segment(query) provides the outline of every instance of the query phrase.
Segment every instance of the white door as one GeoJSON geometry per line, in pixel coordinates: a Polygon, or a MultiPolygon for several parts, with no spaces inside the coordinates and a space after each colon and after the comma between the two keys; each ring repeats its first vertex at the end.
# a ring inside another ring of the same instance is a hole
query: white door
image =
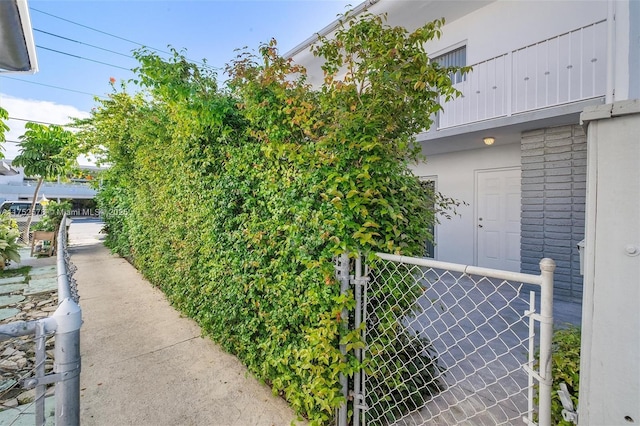
{"type": "Polygon", "coordinates": [[[521,173],[519,168],[482,171],[476,172],[477,192],[477,215],[476,219],[477,243],[477,265],[483,267],[520,272],[520,223],[521,201],[521,173]]]}

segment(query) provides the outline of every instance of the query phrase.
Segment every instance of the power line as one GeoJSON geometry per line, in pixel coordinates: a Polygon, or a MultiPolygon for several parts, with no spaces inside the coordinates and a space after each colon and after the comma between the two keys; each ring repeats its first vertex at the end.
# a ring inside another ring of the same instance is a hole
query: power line
{"type": "Polygon", "coordinates": [[[65,40],[73,42],[87,46],[97,49],[115,54],[129,58],[134,60],[133,56],[108,49],[97,46],[87,43],[82,42],[71,38],[55,34],[35,28],[34,27],[34,31],[42,33],[55,37],[65,40]]]}
{"type": "Polygon", "coordinates": [[[46,125],[53,125],[63,127],[69,127],[73,128],[75,127],[67,124],[62,124],[47,122],[28,119],[16,117],[9,116],[8,119],[13,120],[15,120],[25,122],[31,122],[46,125]]]}
{"type": "Polygon", "coordinates": [[[80,59],[109,66],[116,68],[122,69],[127,71],[131,71],[131,69],[115,65],[100,61],[84,57],[66,52],[64,52],[50,48],[39,45],[36,44],[36,47],[46,50],[61,54],[80,59]]]}
{"type": "MultiPolygon", "coordinates": [[[[30,9],[48,16],[64,21],[105,35],[140,46],[141,47],[145,47],[158,52],[172,56],[173,54],[164,50],[156,48],[122,37],[113,34],[67,19],[38,9],[30,6],[30,9]]],[[[200,61],[191,60],[187,58],[189,61],[212,68],[214,68],[200,61]]]]}
{"type": "Polygon", "coordinates": [[[101,96],[90,93],[72,89],[62,87],[53,85],[31,81],[20,79],[13,77],[4,76],[0,75],[1,78],[9,79],[25,83],[38,85],[57,89],[76,93],[88,95],[90,96],[104,98],[104,96],[101,96]]]}
{"type": "MultiPolygon", "coordinates": [[[[30,6],[30,9],[57,19],[76,25],[114,38],[116,38],[142,47],[146,47],[144,45],[135,41],[106,32],[83,24],[78,23],[74,21],[51,14],[35,8],[30,6]]],[[[168,52],[148,46],[148,47],[159,52],[167,54],[172,54],[168,52]]]]}

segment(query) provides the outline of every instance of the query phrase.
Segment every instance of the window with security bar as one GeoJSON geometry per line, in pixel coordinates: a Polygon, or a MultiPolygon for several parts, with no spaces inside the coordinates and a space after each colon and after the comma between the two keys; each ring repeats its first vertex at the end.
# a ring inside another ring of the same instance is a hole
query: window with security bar
{"type": "MultiPolygon", "coordinates": [[[[462,46],[432,59],[443,67],[463,67],[467,65],[466,60],[466,46],[462,46]]],[[[456,84],[462,82],[466,80],[466,75],[459,72],[450,75],[452,84],[456,84]]]]}

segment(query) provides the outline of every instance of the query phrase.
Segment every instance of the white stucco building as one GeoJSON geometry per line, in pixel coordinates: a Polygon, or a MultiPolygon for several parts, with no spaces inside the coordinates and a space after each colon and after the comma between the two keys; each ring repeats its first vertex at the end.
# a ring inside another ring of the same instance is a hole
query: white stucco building
{"type": "MultiPolygon", "coordinates": [[[[555,297],[582,307],[582,340],[578,419],[580,424],[621,425],[640,423],[640,200],[640,2],[636,0],[555,1],[412,1],[370,0],[356,7],[356,13],[365,10],[375,14],[387,13],[389,25],[401,25],[411,30],[437,18],[446,18],[442,37],[425,46],[432,57],[452,65],[472,65],[473,71],[455,83],[465,96],[443,105],[444,111],[429,131],[416,136],[428,160],[415,168],[415,174],[433,181],[440,192],[468,203],[461,216],[436,226],[435,259],[537,274],[539,260],[545,256],[556,260],[555,297]],[[577,244],[586,241],[582,263],[577,244]],[[491,146],[482,141],[487,137],[495,139],[491,146]]],[[[311,83],[321,83],[320,62],[308,50],[318,37],[313,36],[285,54],[309,69],[311,83]]],[[[319,32],[328,36],[337,25],[336,21],[319,32]]]]}
{"type": "MultiPolygon", "coordinates": [[[[38,195],[38,201],[42,200],[43,195],[47,200],[86,200],[93,199],[98,191],[91,185],[91,181],[86,179],[72,179],[74,180],[63,182],[43,182],[38,195]]],[[[31,201],[37,184],[37,179],[32,178],[25,176],[21,167],[14,167],[10,166],[10,161],[4,161],[3,164],[8,164],[12,172],[8,175],[4,175],[0,174],[0,203],[6,201],[31,201]]],[[[100,170],[96,167],[92,167],[84,166],[87,172],[100,170]]]]}
{"type": "MultiPolygon", "coordinates": [[[[452,65],[471,65],[473,71],[455,83],[465,96],[443,105],[444,109],[430,130],[417,136],[428,161],[415,167],[415,174],[434,182],[436,190],[469,204],[458,209],[461,215],[436,226],[434,257],[439,260],[509,270],[538,273],[538,261],[545,256],[557,261],[556,294],[557,299],[581,303],[583,288],[577,244],[584,238],[587,154],[585,134],[578,117],[585,107],[604,104],[608,98],[619,100],[638,97],[640,90],[639,78],[631,78],[630,68],[639,55],[629,43],[638,31],[638,23],[630,22],[638,4],[632,1],[415,1],[371,0],[357,6],[355,10],[387,15],[389,26],[401,25],[411,30],[435,19],[445,17],[442,37],[425,46],[431,57],[452,65]],[[493,145],[485,145],[484,138],[493,138],[493,145]]],[[[284,55],[307,67],[310,82],[317,85],[322,81],[321,62],[308,49],[317,40],[314,35],[284,55]]],[[[337,26],[336,21],[319,32],[328,35],[337,26]]]]}

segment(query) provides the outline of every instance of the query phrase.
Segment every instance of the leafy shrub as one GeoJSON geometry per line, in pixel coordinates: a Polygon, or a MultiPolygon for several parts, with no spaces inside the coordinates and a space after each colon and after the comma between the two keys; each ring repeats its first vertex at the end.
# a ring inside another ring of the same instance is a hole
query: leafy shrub
{"type": "Polygon", "coordinates": [[[57,232],[58,230],[64,214],[69,212],[71,208],[71,203],[67,201],[63,201],[59,203],[51,200],[46,206],[44,218],[32,226],[32,230],[49,231],[57,232]]]}
{"type": "Polygon", "coordinates": [[[34,231],[54,231],[54,226],[49,217],[45,216],[41,219],[41,220],[35,223],[31,226],[31,230],[34,231]]]}
{"type": "MultiPolygon", "coordinates": [[[[581,328],[576,326],[568,326],[554,331],[552,343],[552,378],[553,376],[551,407],[551,423],[555,425],[566,426],[570,426],[574,424],[564,420],[562,414],[563,406],[557,392],[561,383],[565,382],[574,406],[577,410],[579,389],[580,361],[581,333],[581,328]]],[[[539,354],[536,354],[536,361],[539,362],[539,354]]],[[[534,402],[538,403],[537,396],[534,402]]]]}
{"type": "Polygon", "coordinates": [[[19,245],[17,241],[20,234],[17,223],[14,219],[12,219],[9,211],[0,213],[0,269],[3,269],[11,261],[20,262],[19,245]]]}
{"type": "MultiPolygon", "coordinates": [[[[420,256],[434,217],[433,200],[407,166],[418,158],[419,148],[412,136],[430,126],[432,114],[440,109],[439,95],[455,96],[448,74],[453,70],[430,62],[422,46],[426,40],[438,35],[441,22],[430,23],[413,33],[383,25],[382,18],[369,16],[346,23],[336,42],[324,39],[316,53],[326,58],[327,83],[316,91],[307,84],[304,69],[278,56],[275,41],[262,46],[258,57],[244,52],[226,69],[231,77],[228,88],[218,89],[216,76],[208,67],[196,67],[177,52],[167,61],[144,49],[135,52],[140,65],[136,82],[147,92],[133,96],[117,89],[93,111],[80,136],[85,143],[106,147],[110,169],[104,173],[98,200],[108,234],[106,242],[116,252],[127,257],[153,283],[162,289],[177,308],[197,320],[206,334],[243,361],[254,374],[271,385],[300,414],[308,417],[312,424],[328,424],[343,400],[339,383],[340,374],[349,376],[362,368],[351,350],[343,356],[338,344],[348,336],[341,311],[354,309],[353,296],[341,295],[332,260],[337,254],[362,252],[372,260],[377,250],[420,256]],[[332,70],[339,68],[351,57],[354,73],[340,81],[332,70]]],[[[406,357],[428,348],[427,342],[406,351],[406,357]]],[[[393,387],[394,379],[380,378],[393,387]]],[[[413,392],[400,398],[415,399],[413,392]]],[[[424,363],[432,369],[433,360],[424,363]]]]}

